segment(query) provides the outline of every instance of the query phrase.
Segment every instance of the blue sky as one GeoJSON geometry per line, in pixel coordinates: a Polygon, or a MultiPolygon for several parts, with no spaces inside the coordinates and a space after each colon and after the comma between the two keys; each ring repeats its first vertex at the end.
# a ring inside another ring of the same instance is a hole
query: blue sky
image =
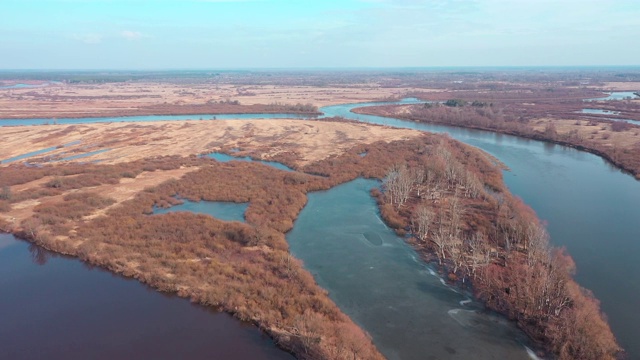
{"type": "Polygon", "coordinates": [[[640,0],[312,0],[0,0],[0,69],[192,69],[325,67],[515,66],[640,65],[640,0]]]}

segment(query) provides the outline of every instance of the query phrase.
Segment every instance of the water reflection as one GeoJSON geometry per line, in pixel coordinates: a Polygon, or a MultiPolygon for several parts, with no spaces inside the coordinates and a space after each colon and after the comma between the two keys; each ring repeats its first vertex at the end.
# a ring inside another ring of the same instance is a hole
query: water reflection
{"type": "Polygon", "coordinates": [[[160,293],[134,280],[89,266],[75,259],[55,254],[6,234],[0,234],[0,358],[13,360],[32,359],[62,360],[71,359],[209,359],[214,358],[234,360],[253,359],[259,360],[294,359],[291,355],[276,348],[273,341],[249,324],[242,323],[225,314],[204,307],[192,305],[188,300],[160,293]]]}
{"type": "Polygon", "coordinates": [[[51,252],[41,247],[34,244],[29,244],[28,249],[28,250],[31,255],[32,262],[36,264],[41,266],[46,264],[51,256],[51,252]]]}
{"type": "Polygon", "coordinates": [[[493,133],[422,123],[352,113],[351,109],[367,104],[352,104],[326,107],[320,110],[329,115],[340,115],[350,119],[379,124],[384,122],[392,126],[434,132],[446,132],[456,139],[483,149],[503,162],[512,171],[504,174],[505,181],[512,193],[520,197],[535,210],[540,218],[548,220],[548,229],[554,244],[567,247],[577,266],[576,280],[583,286],[593,291],[600,301],[614,333],[631,358],[640,358],[640,314],[638,310],[640,295],[640,282],[627,280],[640,277],[640,263],[636,260],[640,251],[640,228],[638,221],[640,217],[640,183],[598,156],[568,147],[504,135],[499,144],[493,133]]]}

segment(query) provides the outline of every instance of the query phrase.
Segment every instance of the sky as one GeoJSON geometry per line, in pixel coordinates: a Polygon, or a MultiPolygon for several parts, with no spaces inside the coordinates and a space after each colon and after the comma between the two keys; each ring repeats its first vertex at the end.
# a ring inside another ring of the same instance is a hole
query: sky
{"type": "Polygon", "coordinates": [[[0,0],[0,69],[219,69],[264,68],[425,67],[475,66],[583,66],[640,65],[640,0],[176,0],[0,0]]]}

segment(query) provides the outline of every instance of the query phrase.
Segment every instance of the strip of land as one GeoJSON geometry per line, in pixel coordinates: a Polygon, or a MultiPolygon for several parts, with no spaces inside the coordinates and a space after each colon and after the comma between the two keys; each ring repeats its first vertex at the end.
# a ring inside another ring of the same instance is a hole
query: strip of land
{"type": "MultiPolygon", "coordinates": [[[[42,159],[27,159],[42,167],[17,163],[4,166],[0,175],[0,228],[52,250],[79,257],[85,261],[137,279],[163,291],[173,292],[255,323],[284,347],[303,359],[371,359],[382,358],[366,334],[342,313],[296,259],[289,254],[284,234],[291,229],[310,191],[323,190],[359,177],[384,179],[383,193],[377,194],[385,221],[400,232],[413,226],[412,233],[421,235],[411,241],[427,260],[437,259],[451,280],[467,279],[487,305],[518,321],[521,327],[543,348],[562,358],[612,359],[619,349],[594,300],[570,278],[571,260],[562,253],[552,252],[534,214],[506,191],[500,169],[480,151],[440,135],[346,122],[281,120],[276,122],[179,122],[132,124],[51,125],[0,129],[9,140],[20,134],[25,151],[90,137],[96,143],[111,139],[110,147],[120,149],[122,155],[98,165],[74,160],[52,163],[42,159]],[[166,207],[178,203],[177,196],[193,200],[249,202],[244,223],[220,221],[208,216],[186,213],[150,215],[154,206],[166,207]],[[211,150],[231,150],[260,159],[281,160],[299,171],[285,172],[257,163],[238,162],[224,163],[196,155],[211,150]],[[545,297],[544,283],[553,287],[553,301],[536,311],[536,301],[545,297]],[[533,276],[541,281],[525,281],[522,277],[533,276]]],[[[3,146],[6,156],[17,155],[3,146]]]]}

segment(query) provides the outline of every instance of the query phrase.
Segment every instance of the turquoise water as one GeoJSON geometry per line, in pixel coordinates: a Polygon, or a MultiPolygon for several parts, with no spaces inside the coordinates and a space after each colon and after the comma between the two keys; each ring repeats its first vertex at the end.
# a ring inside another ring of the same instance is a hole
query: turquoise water
{"type": "Polygon", "coordinates": [[[189,212],[208,215],[220,220],[227,221],[233,221],[244,222],[244,215],[249,203],[216,202],[203,201],[195,202],[184,200],[183,204],[173,206],[169,208],[154,208],[153,214],[164,214],[172,212],[189,212]]]}
{"type": "MultiPolygon", "coordinates": [[[[621,112],[615,111],[598,109],[594,109],[588,108],[590,109],[582,109],[580,113],[587,114],[610,115],[619,115],[620,113],[621,112]]],[[[633,124],[640,125],[640,121],[631,119],[610,118],[606,118],[606,120],[619,121],[627,122],[633,124]]]]}
{"type": "Polygon", "coordinates": [[[592,114],[611,115],[619,115],[620,113],[616,111],[606,110],[599,109],[595,109],[587,108],[588,109],[583,109],[582,108],[581,113],[588,114],[592,114]]]}
{"type": "Polygon", "coordinates": [[[383,223],[378,214],[377,205],[370,195],[370,189],[379,185],[377,181],[358,179],[325,191],[308,194],[308,201],[287,237],[292,252],[315,277],[320,286],[328,290],[331,297],[341,309],[370,334],[379,350],[389,359],[419,360],[424,359],[529,359],[525,348],[526,336],[500,317],[480,312],[478,305],[470,301],[468,297],[447,286],[419,257],[408,245],[383,223]]]}
{"type": "Polygon", "coordinates": [[[51,148],[47,148],[27,153],[14,157],[8,159],[2,160],[0,160],[0,164],[5,164],[14,162],[25,159],[31,157],[36,156],[50,152],[57,150],[57,147],[49,147],[51,148]]]}
{"type": "Polygon", "coordinates": [[[216,152],[205,155],[218,161],[221,162],[238,161],[257,162],[273,167],[280,170],[289,171],[294,171],[294,170],[280,163],[276,162],[269,161],[255,160],[249,157],[238,157],[229,155],[223,153],[216,152]]]}
{"type": "MultiPolygon", "coordinates": [[[[58,147],[51,147],[23,154],[18,156],[3,160],[0,160],[0,164],[5,164],[10,163],[44,154],[58,150],[58,147]]],[[[52,159],[51,162],[65,161],[69,161],[92,156],[106,152],[112,149],[102,149],[94,151],[80,154],[72,155],[65,157],[52,159]]],[[[63,145],[63,147],[67,147],[78,144],[82,141],[76,141],[63,145]]],[[[63,153],[57,155],[62,155],[63,153]]]]}
{"type": "Polygon", "coordinates": [[[640,312],[636,310],[640,305],[640,282],[634,280],[640,277],[640,263],[637,259],[640,253],[640,183],[599,157],[567,147],[490,132],[443,126],[352,113],[350,109],[364,105],[353,104],[327,107],[319,109],[329,116],[341,116],[359,121],[440,133],[447,133],[456,139],[480,148],[497,157],[509,167],[510,171],[504,173],[504,179],[512,193],[520,197],[535,210],[539,217],[547,223],[552,242],[558,246],[565,246],[576,262],[577,268],[576,280],[583,286],[593,291],[599,300],[613,330],[623,347],[628,351],[630,358],[640,358],[640,312]]]}
{"type": "MultiPolygon", "coordinates": [[[[602,303],[602,309],[607,313],[612,329],[631,358],[640,358],[640,314],[637,310],[640,303],[640,282],[634,280],[640,276],[640,264],[637,260],[640,250],[640,183],[596,156],[567,147],[488,132],[443,126],[417,123],[389,118],[355,114],[349,111],[356,107],[387,103],[368,103],[331,106],[320,109],[328,116],[339,116],[360,121],[448,134],[457,139],[491,153],[507,165],[512,170],[504,173],[505,181],[512,192],[534,208],[540,218],[546,221],[554,244],[566,247],[576,262],[578,269],[576,276],[578,282],[595,293],[602,303]]],[[[162,119],[171,120],[175,118],[163,117],[142,117],[149,120],[135,120],[141,117],[131,117],[129,121],[153,121],[162,119]]],[[[368,288],[373,291],[378,288],[386,289],[388,284],[380,284],[373,279],[368,288]]],[[[314,271],[323,284],[322,272],[327,270],[326,266],[314,271]]],[[[72,119],[75,123],[96,122],[96,119],[72,119]]],[[[416,103],[417,99],[408,99],[401,103],[416,103]]],[[[330,294],[341,299],[337,291],[330,294]]],[[[365,239],[378,239],[374,234],[365,239]]],[[[187,116],[193,119],[201,115],[187,116]]],[[[231,119],[241,115],[229,115],[231,119]]],[[[115,118],[126,122],[126,118],[115,118]]],[[[344,265],[332,264],[337,268],[344,265]]],[[[269,117],[283,117],[276,114],[269,117]]],[[[253,115],[243,115],[247,119],[253,115]]],[[[345,298],[347,304],[352,300],[345,298]]],[[[335,253],[341,249],[332,249],[335,253]]]]}
{"type": "Polygon", "coordinates": [[[629,98],[633,99],[637,99],[639,97],[633,92],[610,92],[607,97],[588,99],[584,101],[614,101],[625,100],[629,98]]]}
{"type": "Polygon", "coordinates": [[[19,83],[17,84],[5,86],[0,86],[0,89],[15,89],[32,88],[36,88],[45,86],[48,84],[39,85],[25,84],[19,83]]]}

